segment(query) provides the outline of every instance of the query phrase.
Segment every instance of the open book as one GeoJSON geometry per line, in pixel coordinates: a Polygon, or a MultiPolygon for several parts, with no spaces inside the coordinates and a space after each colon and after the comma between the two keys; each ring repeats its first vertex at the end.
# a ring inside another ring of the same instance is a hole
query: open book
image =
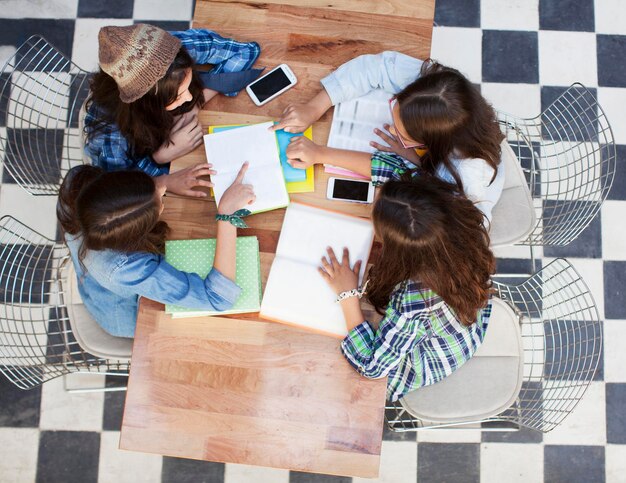
{"type": "Polygon", "coordinates": [[[277,141],[275,133],[267,129],[273,122],[267,122],[205,135],[204,140],[205,149],[208,162],[212,164],[217,173],[211,177],[214,184],[213,190],[217,205],[227,188],[231,185],[244,162],[249,161],[249,167],[244,179],[244,183],[253,185],[256,198],[255,202],[246,207],[253,213],[257,213],[287,206],[289,199],[281,166],[277,141]]]}
{"type": "MultiPolygon", "coordinates": [[[[230,310],[222,311],[193,309],[167,304],[166,312],[176,318],[258,312],[260,307],[261,291],[261,280],[259,246],[258,240],[255,236],[237,237],[236,246],[236,283],[241,287],[242,291],[234,305],[230,310]]],[[[195,239],[191,240],[184,240],[166,241],[166,261],[178,270],[195,273],[204,278],[212,268],[215,254],[216,239],[195,239]]]]}
{"type": "Polygon", "coordinates": [[[340,304],[335,302],[337,296],[318,272],[321,257],[326,255],[326,247],[331,246],[341,261],[343,247],[349,248],[351,265],[358,259],[363,261],[360,276],[362,281],[374,236],[372,223],[367,219],[297,203],[291,203],[287,209],[276,253],[267,282],[261,306],[260,316],[266,319],[298,326],[307,329],[338,337],[344,337],[348,332],[340,304]]]}
{"type": "MultiPolygon", "coordinates": [[[[369,143],[373,141],[386,144],[372,131],[376,128],[382,129],[385,123],[392,124],[392,120],[389,105],[389,100],[392,95],[384,91],[377,89],[365,95],[355,99],[337,104],[335,108],[327,145],[333,148],[373,153],[375,149],[369,143]]],[[[325,171],[330,173],[361,178],[366,178],[356,173],[327,164],[325,171]]]]}

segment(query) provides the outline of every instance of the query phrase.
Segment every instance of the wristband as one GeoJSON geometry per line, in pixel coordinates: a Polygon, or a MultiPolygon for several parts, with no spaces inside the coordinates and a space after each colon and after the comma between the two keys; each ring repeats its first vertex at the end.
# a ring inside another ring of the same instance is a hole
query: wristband
{"type": "Polygon", "coordinates": [[[216,214],[214,218],[218,221],[228,221],[234,226],[238,228],[248,228],[248,226],[242,218],[251,214],[250,210],[243,208],[229,215],[221,214],[216,214]]]}
{"type": "Polygon", "coordinates": [[[370,280],[367,280],[364,286],[360,289],[356,288],[351,290],[342,292],[337,295],[335,302],[339,302],[345,299],[352,297],[358,297],[360,300],[366,292],[366,288],[370,280]]]}

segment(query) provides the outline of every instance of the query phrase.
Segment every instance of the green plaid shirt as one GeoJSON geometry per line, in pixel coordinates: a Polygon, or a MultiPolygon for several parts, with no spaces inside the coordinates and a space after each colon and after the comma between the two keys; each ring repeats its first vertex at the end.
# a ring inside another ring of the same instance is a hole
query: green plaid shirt
{"type": "Polygon", "coordinates": [[[387,394],[388,400],[395,401],[408,392],[437,382],[449,375],[469,360],[483,341],[491,312],[491,303],[477,313],[477,322],[468,327],[458,321],[453,311],[437,294],[418,283],[410,280],[398,285],[392,295],[384,317],[375,333],[367,320],[351,330],[341,344],[343,355],[359,373],[368,378],[379,378],[388,376],[387,394]]]}

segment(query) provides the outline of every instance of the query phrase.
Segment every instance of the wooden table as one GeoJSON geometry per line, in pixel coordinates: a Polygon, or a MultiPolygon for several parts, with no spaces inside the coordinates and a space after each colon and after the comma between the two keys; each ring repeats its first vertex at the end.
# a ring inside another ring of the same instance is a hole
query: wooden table
{"type": "MultiPolygon", "coordinates": [[[[141,299],[119,448],[123,449],[205,460],[257,465],[350,476],[377,477],[379,467],[386,381],[362,379],[346,362],[335,339],[260,320],[256,314],[171,320],[161,304],[141,299]]],[[[206,27],[241,40],[257,40],[261,45],[263,54],[257,64],[270,67],[286,61],[300,79],[297,86],[260,109],[243,93],[236,98],[216,97],[199,116],[203,125],[259,122],[278,117],[288,103],[307,99],[320,88],[319,79],[354,56],[393,48],[424,59],[429,53],[435,0],[344,0],[331,3],[318,0],[245,0],[235,3],[197,0],[193,27],[206,27]]],[[[167,196],[163,217],[171,227],[171,239],[215,237],[214,201],[167,196]]],[[[258,236],[260,244],[263,285],[267,277],[280,233],[285,210],[276,210],[246,218],[251,228],[240,234],[258,236]]],[[[292,199],[368,217],[370,206],[328,201],[325,197],[327,175],[318,166],[315,193],[292,195],[292,199]]],[[[206,160],[202,147],[172,164],[173,171],[206,160]]],[[[314,141],[326,143],[331,119],[329,113],[314,125],[314,141]]]]}

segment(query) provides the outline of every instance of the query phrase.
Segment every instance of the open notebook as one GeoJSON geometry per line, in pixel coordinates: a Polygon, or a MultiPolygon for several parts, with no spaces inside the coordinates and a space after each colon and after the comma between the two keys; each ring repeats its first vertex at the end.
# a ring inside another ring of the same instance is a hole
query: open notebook
{"type": "MultiPolygon", "coordinates": [[[[372,153],[376,150],[369,143],[373,141],[386,144],[372,131],[376,128],[382,129],[385,123],[392,124],[392,120],[389,105],[389,100],[392,95],[384,91],[377,89],[365,95],[355,99],[337,104],[335,108],[327,145],[334,148],[372,153]]],[[[361,178],[367,178],[348,170],[330,165],[326,165],[325,171],[330,173],[361,178]]]]}
{"type": "Polygon", "coordinates": [[[243,182],[253,185],[256,198],[255,202],[246,207],[253,213],[257,213],[287,206],[289,199],[281,166],[276,134],[268,129],[273,122],[262,123],[205,135],[204,140],[205,149],[208,162],[212,164],[217,173],[210,178],[214,184],[213,190],[217,205],[227,188],[231,185],[244,162],[249,161],[249,167],[243,182]]]}
{"type": "MultiPolygon", "coordinates": [[[[236,252],[236,282],[243,290],[231,310],[222,311],[190,309],[173,305],[166,305],[166,312],[177,318],[255,312],[260,310],[261,288],[261,280],[259,246],[258,240],[255,236],[237,237],[236,252]]],[[[216,244],[216,239],[195,239],[193,240],[178,240],[166,242],[166,261],[179,270],[196,273],[204,278],[212,268],[214,259],[216,244]]]]}
{"type": "Polygon", "coordinates": [[[332,211],[298,203],[291,203],[287,209],[275,257],[269,275],[262,301],[260,316],[266,319],[298,326],[307,329],[342,338],[348,333],[340,304],[335,302],[336,295],[318,272],[321,257],[326,255],[326,247],[332,247],[340,260],[343,247],[349,248],[351,264],[359,258],[363,261],[360,277],[362,280],[374,236],[372,224],[369,220],[332,211]]]}

